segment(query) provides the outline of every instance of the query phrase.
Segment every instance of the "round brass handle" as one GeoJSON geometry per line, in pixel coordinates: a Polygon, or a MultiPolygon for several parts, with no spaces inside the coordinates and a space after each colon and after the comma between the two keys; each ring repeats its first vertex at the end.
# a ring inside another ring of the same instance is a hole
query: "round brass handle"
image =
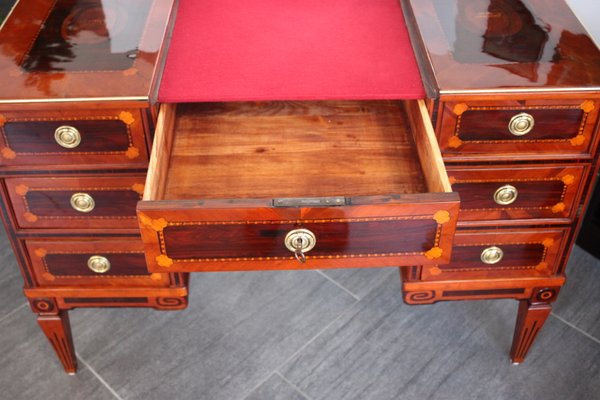
{"type": "Polygon", "coordinates": [[[95,207],[95,202],[93,198],[89,194],[85,193],[76,193],[71,196],[70,203],[72,208],[79,212],[84,213],[88,213],[92,211],[95,207]]]}
{"type": "Polygon", "coordinates": [[[517,136],[521,136],[525,135],[530,132],[533,128],[535,123],[534,118],[529,114],[525,113],[521,113],[512,117],[509,123],[508,128],[511,134],[517,136]]]}
{"type": "Polygon", "coordinates": [[[74,127],[65,125],[58,127],[55,131],[55,141],[61,146],[68,149],[75,148],[81,143],[81,135],[79,131],[74,127]]]}
{"type": "Polygon", "coordinates": [[[306,258],[304,253],[308,252],[314,248],[316,244],[316,237],[313,232],[307,229],[296,229],[287,233],[284,240],[285,245],[287,249],[294,253],[297,260],[301,263],[306,262],[306,258]]]}
{"type": "Polygon", "coordinates": [[[491,264],[495,264],[501,261],[504,255],[503,250],[498,247],[494,246],[486,248],[482,251],[481,256],[481,260],[483,263],[491,265],[491,264]]]}
{"type": "Polygon", "coordinates": [[[99,255],[94,255],[89,258],[87,262],[88,268],[94,272],[100,274],[105,273],[110,270],[111,264],[107,258],[99,255]]]}
{"type": "Polygon", "coordinates": [[[515,202],[517,198],[518,194],[518,190],[514,186],[510,185],[504,185],[496,190],[493,197],[495,202],[499,205],[509,205],[515,202]]]}

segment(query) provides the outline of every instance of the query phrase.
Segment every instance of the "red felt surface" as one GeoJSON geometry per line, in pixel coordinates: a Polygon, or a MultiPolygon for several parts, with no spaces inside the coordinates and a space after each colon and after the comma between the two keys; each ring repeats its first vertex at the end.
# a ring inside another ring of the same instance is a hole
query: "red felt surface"
{"type": "Polygon", "coordinates": [[[411,99],[424,97],[424,91],[398,0],[180,0],[178,14],[159,93],[159,101],[164,102],[274,100],[353,99],[411,99]]]}

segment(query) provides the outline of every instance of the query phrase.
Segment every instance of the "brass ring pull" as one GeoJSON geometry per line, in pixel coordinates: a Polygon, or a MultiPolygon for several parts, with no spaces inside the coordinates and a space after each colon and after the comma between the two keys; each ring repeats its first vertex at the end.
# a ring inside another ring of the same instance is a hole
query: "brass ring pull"
{"type": "Polygon", "coordinates": [[[496,190],[493,197],[495,202],[499,205],[509,205],[515,202],[517,198],[518,194],[518,190],[514,186],[510,185],[504,185],[496,190]]]}
{"type": "Polygon", "coordinates": [[[95,207],[95,202],[93,198],[89,194],[85,193],[76,193],[71,196],[70,203],[71,207],[77,211],[83,213],[88,213],[92,211],[95,207]]]}
{"type": "Polygon", "coordinates": [[[499,262],[503,259],[504,253],[499,247],[493,246],[487,248],[483,250],[480,257],[482,262],[486,264],[491,265],[495,264],[499,262]]]}
{"type": "Polygon", "coordinates": [[[106,257],[95,255],[88,258],[87,265],[89,269],[96,273],[103,274],[110,270],[111,265],[108,259],[106,257]]]}
{"type": "Polygon", "coordinates": [[[284,242],[287,249],[294,253],[294,255],[297,261],[302,264],[306,262],[306,258],[305,254],[314,248],[316,244],[316,237],[313,232],[307,229],[296,229],[289,232],[285,237],[284,242]]]}
{"type": "Polygon", "coordinates": [[[74,127],[65,125],[58,127],[55,131],[55,141],[61,146],[68,149],[75,148],[81,143],[81,135],[79,131],[74,127]]]}
{"type": "Polygon", "coordinates": [[[525,135],[530,132],[533,128],[535,123],[534,118],[529,114],[525,113],[521,113],[512,117],[509,123],[508,128],[511,134],[517,136],[521,136],[525,135]]]}

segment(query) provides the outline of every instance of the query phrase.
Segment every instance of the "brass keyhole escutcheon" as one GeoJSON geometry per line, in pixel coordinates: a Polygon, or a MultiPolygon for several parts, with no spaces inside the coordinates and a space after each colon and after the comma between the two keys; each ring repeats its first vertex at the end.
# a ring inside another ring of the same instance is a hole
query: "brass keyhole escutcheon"
{"type": "Polygon", "coordinates": [[[521,136],[525,135],[530,132],[533,128],[535,123],[534,118],[529,114],[525,113],[521,113],[512,117],[509,123],[508,128],[511,134],[517,136],[521,136]]]}
{"type": "Polygon", "coordinates": [[[481,261],[486,264],[490,265],[495,264],[501,261],[504,255],[503,251],[499,247],[493,246],[487,248],[482,251],[481,256],[481,261]]]}
{"type": "Polygon", "coordinates": [[[105,273],[110,270],[111,265],[109,261],[106,257],[98,255],[94,255],[89,258],[87,262],[88,268],[94,272],[100,274],[105,273]]]}
{"type": "Polygon", "coordinates": [[[92,211],[95,207],[95,202],[92,196],[86,193],[76,193],[71,196],[70,203],[72,208],[79,212],[84,213],[88,213],[92,211]]]}
{"type": "Polygon", "coordinates": [[[316,244],[316,237],[313,232],[307,229],[294,229],[286,234],[284,241],[285,245],[287,249],[294,253],[295,258],[301,263],[306,263],[306,258],[305,254],[314,248],[316,244]]]}
{"type": "Polygon", "coordinates": [[[495,202],[499,205],[509,205],[515,202],[517,198],[518,194],[518,190],[514,186],[510,185],[504,185],[496,190],[493,197],[495,202]]]}
{"type": "Polygon", "coordinates": [[[58,127],[55,131],[55,141],[61,146],[69,149],[76,148],[81,142],[81,135],[77,128],[70,126],[65,125],[58,127]]]}

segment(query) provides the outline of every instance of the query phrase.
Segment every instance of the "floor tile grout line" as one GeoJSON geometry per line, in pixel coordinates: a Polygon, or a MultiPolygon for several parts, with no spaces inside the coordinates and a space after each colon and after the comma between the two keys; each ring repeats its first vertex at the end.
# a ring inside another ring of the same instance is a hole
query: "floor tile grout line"
{"type": "Polygon", "coordinates": [[[278,376],[299,393],[307,400],[313,400],[312,397],[307,394],[294,384],[290,381],[278,371],[275,371],[274,374],[278,376]]]}
{"type": "Polygon", "coordinates": [[[314,271],[318,273],[324,277],[332,283],[353,297],[355,300],[359,301],[362,299],[357,295],[355,294],[335,280],[320,270],[316,270],[314,271]]]}
{"type": "Polygon", "coordinates": [[[99,373],[92,368],[90,364],[83,359],[77,352],[76,354],[77,358],[81,361],[90,372],[109,390],[117,400],[123,400],[123,399],[102,377],[99,373]]]}
{"type": "MultiPolygon", "coordinates": [[[[256,385],[247,392],[240,399],[245,399],[267,381],[272,375],[276,373],[281,374],[279,371],[283,366],[295,357],[307,347],[312,343],[345,314],[351,309],[351,305],[339,315],[311,338],[288,358],[280,364],[263,379],[260,380],[257,385],[256,385]]],[[[355,305],[358,301],[352,304],[355,305]]]]}
{"type": "Polygon", "coordinates": [[[23,308],[29,304],[27,303],[23,303],[5,315],[1,317],[0,318],[0,322],[1,322],[8,318],[19,311],[23,308]]]}
{"type": "Polygon", "coordinates": [[[557,313],[552,312],[551,314],[552,316],[578,332],[583,335],[595,342],[595,343],[600,344],[600,339],[599,339],[588,333],[583,330],[565,319],[556,314],[557,313]]]}

